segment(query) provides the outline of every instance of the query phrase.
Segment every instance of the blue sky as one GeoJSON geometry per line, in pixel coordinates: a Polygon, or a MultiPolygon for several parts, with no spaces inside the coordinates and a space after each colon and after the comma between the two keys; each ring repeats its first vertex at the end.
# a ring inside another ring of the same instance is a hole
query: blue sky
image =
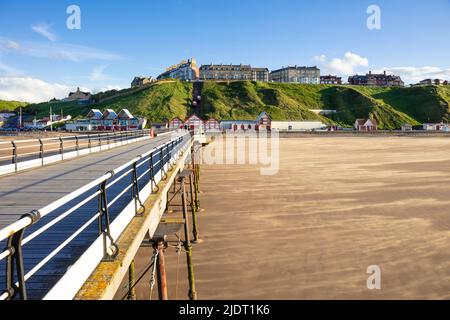
{"type": "Polygon", "coordinates": [[[0,0],[0,99],[14,99],[37,101],[54,96],[60,97],[79,86],[93,91],[127,87],[135,75],[158,75],[167,66],[194,56],[199,63],[248,63],[273,69],[288,65],[317,65],[326,73],[335,73],[345,77],[353,73],[364,73],[370,70],[385,70],[399,74],[409,83],[427,77],[450,78],[448,21],[450,21],[450,0],[413,1],[399,0],[347,0],[343,1],[323,0],[306,1],[292,0],[136,0],[123,1],[51,0],[30,1],[18,0],[14,1],[0,0]],[[81,30],[68,30],[66,8],[73,3],[81,8],[81,30]],[[366,23],[368,17],[367,8],[374,3],[381,8],[381,30],[368,30],[366,23]]]}

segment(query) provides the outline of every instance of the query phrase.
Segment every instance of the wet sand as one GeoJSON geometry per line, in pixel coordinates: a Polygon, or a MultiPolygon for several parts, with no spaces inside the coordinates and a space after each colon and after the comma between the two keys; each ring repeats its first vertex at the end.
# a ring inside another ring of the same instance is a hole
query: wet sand
{"type": "MultiPolygon", "coordinates": [[[[202,166],[201,179],[201,212],[199,218],[201,236],[204,242],[193,247],[198,297],[205,299],[450,299],[450,140],[443,138],[331,137],[313,138],[282,139],[280,145],[280,169],[278,175],[261,177],[259,167],[248,165],[224,165],[202,166]],[[366,269],[369,265],[379,265],[382,271],[382,290],[368,290],[366,269]]],[[[170,298],[174,300],[177,258],[174,249],[168,249],[166,256],[170,298]]],[[[187,279],[184,253],[180,259],[178,299],[187,299],[187,279]]],[[[151,254],[151,249],[140,249],[137,267],[138,271],[143,269],[151,254]]],[[[148,274],[138,286],[138,299],[148,298],[148,274]]],[[[155,288],[154,299],[158,296],[155,288]]]]}

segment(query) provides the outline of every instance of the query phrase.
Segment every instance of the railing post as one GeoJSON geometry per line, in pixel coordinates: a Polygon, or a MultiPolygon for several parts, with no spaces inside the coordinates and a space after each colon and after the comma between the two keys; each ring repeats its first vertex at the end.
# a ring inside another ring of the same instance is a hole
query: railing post
{"type": "Polygon", "coordinates": [[[41,165],[44,166],[44,145],[42,139],[39,139],[40,147],[40,153],[41,165]]]}
{"type": "Polygon", "coordinates": [[[15,142],[16,141],[11,141],[13,149],[13,153],[12,162],[15,166],[15,172],[17,172],[17,165],[18,159],[17,146],[15,142]]]}
{"type": "Polygon", "coordinates": [[[107,179],[101,183],[99,189],[100,192],[98,200],[98,210],[100,214],[99,218],[99,235],[104,235],[104,261],[113,261],[116,257],[119,252],[118,246],[117,245],[112,237],[110,230],[110,219],[108,206],[107,195],[107,191],[106,187],[107,179]],[[109,247],[107,245],[107,241],[108,239],[111,243],[109,247]]]}
{"type": "Polygon", "coordinates": [[[100,151],[102,150],[101,145],[102,147],[101,137],[101,136],[102,135],[98,134],[99,147],[100,151]]]}
{"type": "Polygon", "coordinates": [[[153,156],[154,158],[154,153],[152,152],[149,157],[150,157],[149,160],[150,172],[149,170],[151,186],[152,193],[157,193],[159,190],[159,188],[157,184],[156,183],[155,178],[154,165],[154,161],[153,156]],[[152,189],[155,188],[155,190],[152,189]]]}
{"type": "Polygon", "coordinates": [[[60,149],[61,159],[64,160],[64,154],[63,156],[64,150],[63,140],[62,137],[59,137],[60,143],[60,149]]]}
{"type": "Polygon", "coordinates": [[[173,151],[173,145],[174,141],[171,141],[168,146],[168,157],[169,171],[173,169],[172,161],[173,151]]]}
{"type": "Polygon", "coordinates": [[[108,132],[106,135],[107,144],[108,150],[110,147],[110,137],[108,132]]]}
{"type": "Polygon", "coordinates": [[[7,244],[7,248],[12,253],[8,257],[6,261],[6,292],[8,295],[9,299],[13,299],[19,294],[21,300],[27,300],[27,294],[24,276],[23,251],[22,253],[22,241],[24,232],[24,228],[14,234],[8,238],[7,244]],[[15,273],[17,278],[18,286],[16,285],[15,280],[15,273]]]}
{"type": "Polygon", "coordinates": [[[165,157],[166,157],[164,153],[164,147],[167,145],[163,145],[163,147],[161,149],[161,161],[160,159],[161,165],[161,170],[163,174],[162,176],[162,180],[166,180],[168,176],[166,172],[165,165],[165,157]]]}
{"type": "Polygon", "coordinates": [[[79,141],[78,136],[75,136],[76,142],[76,146],[77,156],[79,156],[79,141]]]}
{"type": "Polygon", "coordinates": [[[133,167],[132,174],[132,196],[134,200],[135,204],[135,215],[139,217],[142,217],[145,211],[145,207],[140,198],[139,193],[139,188],[137,172],[137,162],[134,162],[132,166],[133,167]],[[140,211],[142,208],[142,213],[139,213],[139,209],[140,211]],[[140,207],[138,208],[138,203],[140,207]]]}
{"type": "Polygon", "coordinates": [[[117,146],[117,134],[114,130],[113,135],[114,144],[117,146]]]}
{"type": "MultiPolygon", "coordinates": [[[[10,253],[6,260],[6,292],[8,295],[8,299],[14,299],[18,294],[21,300],[27,300],[27,293],[25,281],[25,272],[23,260],[22,240],[26,227],[9,236],[7,243],[7,249],[10,253]],[[15,285],[17,281],[18,285],[15,285]]],[[[29,217],[34,225],[41,217],[39,211],[33,211],[20,217],[22,218],[29,217]]]]}

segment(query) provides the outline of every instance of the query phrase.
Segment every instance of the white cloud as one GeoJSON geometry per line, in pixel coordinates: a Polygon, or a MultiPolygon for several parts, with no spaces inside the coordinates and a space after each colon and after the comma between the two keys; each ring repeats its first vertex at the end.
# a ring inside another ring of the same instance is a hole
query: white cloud
{"type": "Polygon", "coordinates": [[[356,70],[361,67],[369,67],[369,60],[356,54],[351,52],[347,52],[343,58],[335,58],[329,61],[325,55],[315,56],[314,60],[318,62],[323,66],[325,73],[331,73],[343,76],[347,76],[355,74],[356,70]]]}
{"type": "Polygon", "coordinates": [[[379,73],[385,71],[390,74],[400,75],[405,82],[405,83],[412,84],[418,83],[422,80],[427,79],[437,79],[450,80],[450,69],[441,68],[432,66],[414,67],[408,66],[410,67],[386,67],[380,70],[373,71],[379,73]]]}
{"type": "Polygon", "coordinates": [[[120,60],[123,58],[116,54],[90,47],[61,43],[45,43],[45,44],[33,42],[16,42],[9,39],[3,38],[0,37],[0,52],[4,52],[7,53],[12,52],[38,58],[44,58],[58,60],[67,60],[75,62],[81,62],[89,60],[112,61],[120,60]]]}
{"type": "Polygon", "coordinates": [[[53,33],[50,31],[51,27],[51,25],[45,24],[39,24],[37,25],[33,25],[31,26],[32,30],[41,35],[45,37],[49,40],[53,42],[57,40],[57,36],[53,33]]]}
{"type": "Polygon", "coordinates": [[[28,77],[0,77],[0,99],[5,100],[13,100],[30,102],[34,103],[48,101],[54,97],[59,98],[67,97],[70,88],[64,85],[55,83],[49,83],[39,79],[28,77]]]}

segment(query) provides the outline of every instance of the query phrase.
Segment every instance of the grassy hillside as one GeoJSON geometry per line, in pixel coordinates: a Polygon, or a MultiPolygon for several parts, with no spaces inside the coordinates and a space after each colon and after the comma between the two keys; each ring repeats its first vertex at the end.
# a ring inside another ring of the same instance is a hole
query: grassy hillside
{"type": "Polygon", "coordinates": [[[188,82],[183,82],[177,81],[175,82],[157,83],[144,90],[129,96],[125,96],[109,100],[103,103],[97,104],[96,108],[100,109],[111,108],[118,111],[122,108],[127,108],[132,113],[144,116],[150,120],[159,122],[169,120],[175,117],[179,117],[183,119],[191,113],[190,108],[192,104],[192,84],[188,82]]]}
{"type": "MultiPolygon", "coordinates": [[[[318,115],[309,110],[318,103],[312,92],[304,92],[304,97],[309,99],[310,104],[305,104],[303,100],[296,96],[303,89],[299,87],[296,93],[292,85],[285,85],[254,82],[243,82],[221,83],[208,82],[204,84],[202,102],[199,113],[205,116],[220,119],[254,119],[263,111],[268,112],[274,120],[318,120],[328,122],[331,120],[318,115]]],[[[322,109],[320,106],[315,109],[322,109]]]]}
{"type": "MultiPolygon", "coordinates": [[[[89,105],[80,105],[76,102],[59,102],[34,104],[27,107],[26,112],[40,117],[48,115],[50,106],[56,114],[62,112],[66,115],[70,114],[74,117],[83,117],[88,113],[90,109],[95,108],[102,110],[109,108],[119,111],[122,107],[129,109],[131,113],[145,117],[153,121],[163,121],[177,117],[185,118],[188,113],[192,100],[192,84],[190,83],[175,81],[177,82],[167,82],[157,83],[137,92],[131,90],[128,95],[125,89],[117,93],[121,96],[114,98],[110,98],[106,101],[89,105]]],[[[104,98],[105,94],[101,93],[94,96],[94,99],[100,97],[104,98]]]]}
{"type": "Polygon", "coordinates": [[[47,115],[50,105],[57,114],[62,109],[63,113],[81,117],[86,115],[90,108],[104,109],[109,108],[117,109],[127,108],[133,113],[157,122],[166,121],[175,117],[184,118],[194,112],[205,118],[212,117],[222,120],[229,119],[255,119],[260,112],[267,111],[274,120],[318,120],[329,124],[334,123],[346,126],[352,126],[356,119],[374,117],[378,120],[382,129],[399,129],[405,122],[415,125],[426,122],[438,122],[450,120],[450,87],[441,87],[431,86],[408,88],[393,88],[321,85],[309,85],[249,82],[251,81],[226,83],[204,82],[202,103],[197,110],[192,110],[192,83],[173,81],[157,83],[138,91],[129,89],[116,92],[97,94],[94,98],[109,97],[106,101],[85,106],[79,105],[75,102],[61,103],[46,103],[30,105],[24,109],[28,114],[47,115]],[[338,112],[327,117],[318,115],[310,110],[335,110],[338,112]]]}
{"type": "Polygon", "coordinates": [[[25,102],[13,101],[8,101],[0,100],[0,111],[13,111],[20,107],[24,107],[25,106],[29,104],[25,102]]]}
{"type": "Polygon", "coordinates": [[[450,87],[425,86],[423,87],[401,88],[380,88],[354,87],[357,91],[370,96],[391,106],[399,111],[409,115],[421,123],[428,122],[437,122],[450,120],[450,112],[449,108],[450,102],[450,87]]]}
{"type": "Polygon", "coordinates": [[[405,123],[418,124],[418,122],[407,114],[394,108],[382,100],[378,100],[369,94],[349,86],[311,85],[245,82],[237,82],[233,83],[205,83],[203,94],[204,94],[201,109],[202,114],[220,119],[253,119],[262,111],[267,111],[274,120],[318,120],[328,123],[334,123],[351,127],[357,118],[376,117],[380,123],[380,127],[384,129],[394,129],[399,128],[405,123]],[[337,113],[326,117],[315,114],[312,110],[337,110],[337,113]]]}

